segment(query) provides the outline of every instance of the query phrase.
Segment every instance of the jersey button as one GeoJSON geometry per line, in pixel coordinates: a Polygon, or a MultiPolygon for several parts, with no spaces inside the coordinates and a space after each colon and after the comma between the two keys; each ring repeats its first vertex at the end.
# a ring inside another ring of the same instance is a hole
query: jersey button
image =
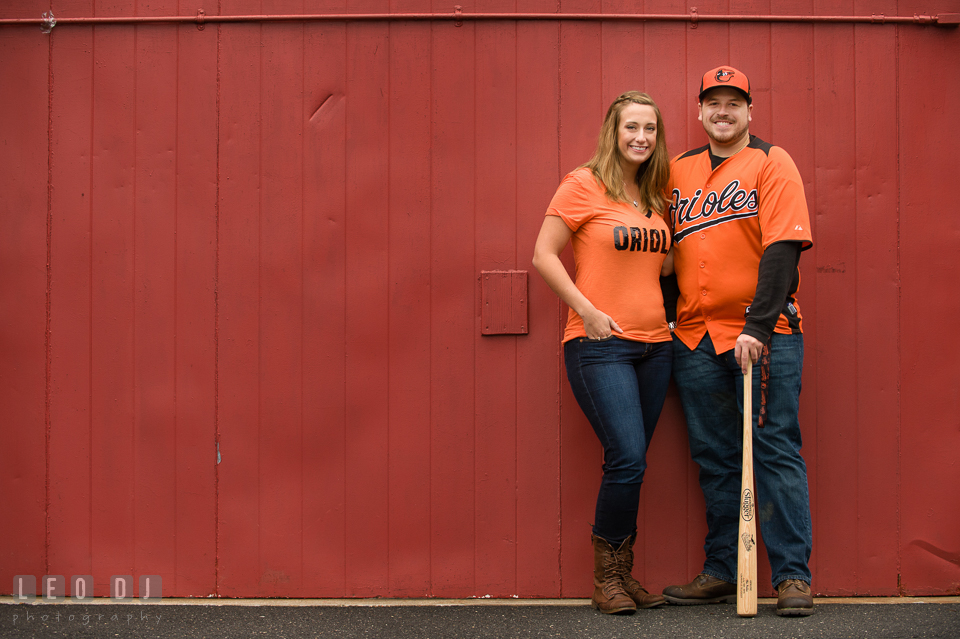
{"type": "Polygon", "coordinates": [[[701,292],[702,296],[706,296],[707,295],[707,291],[706,290],[702,290],[701,292]]]}
{"type": "Polygon", "coordinates": [[[712,321],[712,316],[707,316],[706,319],[708,321],[712,321]]]}
{"type": "Polygon", "coordinates": [[[705,239],[705,233],[701,233],[700,236],[701,239],[705,239]]]}
{"type": "Polygon", "coordinates": [[[700,265],[699,263],[700,268],[705,268],[705,264],[704,262],[700,262],[700,265]]]}

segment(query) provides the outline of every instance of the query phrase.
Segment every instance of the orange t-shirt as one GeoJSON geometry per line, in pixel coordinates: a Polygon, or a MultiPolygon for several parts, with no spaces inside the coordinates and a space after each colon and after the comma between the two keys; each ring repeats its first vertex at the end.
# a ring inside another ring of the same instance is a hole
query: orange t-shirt
{"type": "MultiPolygon", "coordinates": [[[[634,341],[655,342],[671,341],[671,335],[667,324],[659,281],[659,275],[662,263],[671,246],[669,230],[661,215],[653,214],[648,217],[629,204],[611,201],[589,169],[580,168],[567,175],[561,183],[545,214],[559,216],[573,232],[572,240],[576,270],[576,286],[596,308],[610,316],[624,332],[613,334],[617,337],[634,341]]],[[[563,342],[586,335],[582,318],[570,308],[563,342]]]]}
{"type": "MultiPolygon", "coordinates": [[[[669,217],[672,223],[675,267],[680,291],[675,336],[693,350],[708,330],[718,354],[734,348],[745,323],[745,310],[751,303],[756,291],[759,263],[764,250],[772,244],[782,241],[800,241],[802,250],[813,246],[809,218],[801,177],[793,161],[784,150],[752,136],[748,146],[712,169],[708,146],[690,151],[672,160],[668,191],[671,201],[669,217]]],[[[790,291],[774,332],[783,334],[802,333],[800,312],[794,291],[790,291]]]]}

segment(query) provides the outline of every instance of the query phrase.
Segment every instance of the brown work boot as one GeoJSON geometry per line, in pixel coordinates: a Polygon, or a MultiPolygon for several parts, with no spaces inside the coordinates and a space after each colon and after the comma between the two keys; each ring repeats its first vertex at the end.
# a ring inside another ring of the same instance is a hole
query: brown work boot
{"type": "Polygon", "coordinates": [[[633,551],[636,535],[632,535],[624,541],[616,552],[620,557],[620,564],[623,568],[623,588],[635,603],[638,609],[645,609],[660,606],[666,602],[662,595],[649,593],[632,575],[634,556],[633,551]]]}
{"type": "Polygon", "coordinates": [[[814,610],[810,586],[805,581],[794,579],[788,579],[778,584],[778,598],[776,614],[780,616],[807,616],[813,614],[814,610]]]}
{"type": "Polygon", "coordinates": [[[726,582],[715,577],[700,573],[690,584],[669,586],[663,590],[664,599],[672,604],[687,605],[722,603],[736,603],[736,584],[726,582]]]}
{"type": "Polygon", "coordinates": [[[636,604],[625,591],[623,585],[621,560],[618,554],[606,540],[593,535],[592,539],[594,551],[594,581],[595,587],[592,599],[592,607],[606,614],[632,613],[636,611],[636,604]]]}

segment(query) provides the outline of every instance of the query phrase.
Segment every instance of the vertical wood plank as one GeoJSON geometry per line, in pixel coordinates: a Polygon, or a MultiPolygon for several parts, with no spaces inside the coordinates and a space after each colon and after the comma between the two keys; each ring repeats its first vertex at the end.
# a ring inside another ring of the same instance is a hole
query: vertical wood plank
{"type": "MultiPolygon", "coordinates": [[[[211,125],[218,120],[217,33],[211,26],[201,31],[191,24],[178,27],[177,159],[176,348],[176,431],[170,434],[175,440],[176,521],[176,596],[207,595],[216,592],[217,434],[217,304],[217,191],[218,127],[211,125]]],[[[181,6],[181,11],[188,12],[190,8],[181,6]]]]}
{"type": "MultiPolygon", "coordinates": [[[[772,43],[771,30],[775,25],[767,23],[730,23],[729,30],[730,64],[748,75],[751,85],[751,95],[757,116],[750,124],[750,133],[764,140],[770,140],[772,121],[770,115],[772,50],[777,46],[772,43]]],[[[729,12],[736,15],[767,15],[773,12],[771,0],[731,0],[729,4],[729,12]]],[[[759,582],[765,584],[765,578],[760,570],[759,582]]],[[[701,72],[724,63],[719,61],[716,65],[705,67],[701,72]]]]}
{"type": "MultiPolygon", "coordinates": [[[[294,596],[302,586],[302,460],[301,447],[302,415],[302,204],[302,87],[303,25],[295,23],[262,26],[261,151],[260,301],[260,359],[261,419],[258,445],[260,453],[260,482],[261,588],[265,595],[294,596]]],[[[272,13],[289,9],[289,3],[265,4],[262,10],[272,13]]]]}
{"type": "MultiPolygon", "coordinates": [[[[644,24],[632,21],[609,21],[601,24],[601,35],[602,49],[605,53],[603,61],[601,99],[604,109],[618,96],[628,90],[643,90],[646,78],[644,65],[642,63],[646,49],[644,24]]],[[[646,12],[644,3],[628,0],[600,0],[603,13],[623,14],[640,13],[646,12]]]]}
{"type": "MultiPolygon", "coordinates": [[[[92,379],[92,163],[93,97],[92,86],[95,70],[93,55],[93,27],[51,33],[54,84],[51,147],[53,193],[52,198],[50,322],[51,331],[49,480],[51,488],[49,507],[50,566],[60,575],[92,575],[92,420],[91,401],[92,379]]],[[[66,15],[89,15],[90,2],[65,7],[66,15]]],[[[109,595],[105,590],[97,590],[96,595],[109,595]]]]}
{"type": "MultiPolygon", "coordinates": [[[[960,407],[958,392],[958,344],[953,336],[940,335],[939,327],[951,325],[960,312],[960,302],[947,282],[958,267],[957,239],[960,235],[960,226],[954,214],[956,162],[951,160],[960,129],[953,107],[960,99],[960,43],[953,29],[898,29],[898,74],[899,150],[901,311],[898,330],[902,370],[901,379],[900,496],[901,518],[901,594],[909,595],[921,592],[956,594],[960,576],[956,530],[960,529],[960,467],[956,460],[960,439],[956,416],[960,407]]],[[[922,10],[919,2],[898,3],[899,10],[908,15],[922,10]]]]}
{"type": "MultiPolygon", "coordinates": [[[[843,594],[855,594],[858,574],[857,557],[858,518],[857,477],[859,472],[856,386],[851,382],[859,373],[856,356],[857,290],[854,274],[860,264],[855,244],[848,240],[858,233],[856,218],[848,212],[856,210],[855,144],[848,132],[855,121],[852,26],[820,25],[815,27],[813,57],[817,78],[814,94],[816,105],[816,214],[818,323],[831,329],[818,334],[817,392],[819,402],[831,409],[818,412],[818,448],[832,451],[829,458],[818,457],[817,480],[831,488],[818,494],[818,517],[814,525],[820,539],[830,539],[818,566],[818,577],[830,583],[843,594]]],[[[848,3],[840,7],[829,5],[830,10],[852,11],[852,5],[848,3]]],[[[815,4],[815,11],[826,11],[828,5],[815,4]]]]}
{"type": "MultiPolygon", "coordinates": [[[[0,31],[0,80],[4,89],[0,98],[0,115],[3,120],[0,183],[4,195],[0,200],[0,330],[4,338],[0,342],[0,481],[4,494],[3,515],[0,519],[0,536],[5,540],[0,555],[0,578],[11,585],[15,574],[34,574],[39,581],[49,564],[46,522],[47,498],[46,477],[49,466],[47,451],[47,300],[48,134],[49,40],[26,30],[8,28],[0,31]]],[[[40,2],[27,2],[22,11],[43,12],[40,2]]]]}
{"type": "MultiPolygon", "coordinates": [[[[348,433],[345,418],[345,293],[346,289],[345,136],[347,102],[345,96],[346,50],[346,26],[342,24],[315,24],[305,28],[304,59],[304,118],[308,119],[304,132],[304,214],[303,335],[304,493],[303,567],[304,593],[310,596],[342,596],[345,591],[345,450],[348,433]]],[[[339,11],[339,5],[321,8],[339,11]]]]}
{"type": "MultiPolygon", "coordinates": [[[[545,210],[561,178],[559,168],[559,25],[555,23],[522,23],[517,24],[517,82],[516,125],[517,129],[516,262],[520,269],[528,268],[529,334],[517,340],[517,560],[517,590],[520,596],[560,596],[560,386],[562,371],[560,348],[560,301],[531,266],[533,248],[543,222],[545,210]]],[[[517,4],[520,11],[553,11],[549,0],[525,0],[517,4]]]]}
{"type": "MultiPolygon", "coordinates": [[[[165,594],[177,591],[176,530],[177,492],[176,457],[177,396],[176,389],[177,321],[177,196],[176,189],[178,148],[177,91],[169,90],[178,84],[178,55],[175,30],[159,25],[139,25],[135,30],[135,85],[133,89],[135,116],[134,209],[127,214],[133,216],[134,289],[133,302],[134,318],[133,405],[134,476],[129,479],[134,489],[132,501],[135,541],[133,574],[164,574],[165,594]]],[[[148,5],[142,2],[134,7],[138,15],[168,15],[176,10],[175,2],[148,5]]]]}
{"type": "MultiPolygon", "coordinates": [[[[448,22],[433,25],[431,55],[432,116],[430,280],[431,284],[430,327],[431,413],[431,523],[430,527],[432,595],[442,597],[475,591],[475,502],[475,342],[477,306],[475,255],[475,120],[475,23],[466,22],[459,28],[448,22]]],[[[446,5],[433,1],[432,11],[446,10],[446,5]]]]}
{"type": "MultiPolygon", "coordinates": [[[[218,491],[218,592],[225,596],[260,595],[261,565],[259,522],[261,516],[259,487],[260,471],[259,435],[260,427],[260,310],[261,139],[261,25],[253,24],[219,29],[219,184],[218,304],[219,310],[218,362],[219,463],[217,467],[218,491]]],[[[259,3],[233,3],[225,14],[244,15],[259,11],[259,3]]]]}
{"type": "MultiPolygon", "coordinates": [[[[686,76],[686,94],[693,99],[695,109],[697,105],[699,87],[704,72],[724,64],[733,64],[730,58],[733,54],[730,32],[732,26],[728,23],[698,23],[695,28],[689,24],[685,30],[686,76]]],[[[699,120],[693,119],[687,129],[687,138],[684,145],[685,149],[697,148],[707,143],[708,139],[699,120]]],[[[725,14],[728,10],[728,2],[724,0],[710,0],[696,5],[698,11],[707,14],[725,14]]],[[[681,12],[688,12],[685,6],[681,12]]],[[[698,113],[694,110],[694,119],[698,113]]]]}
{"type": "MultiPolygon", "coordinates": [[[[866,25],[857,25],[853,33],[856,65],[855,89],[857,145],[855,151],[856,167],[857,289],[857,400],[859,455],[858,495],[860,528],[857,550],[858,575],[857,592],[875,595],[895,595],[898,591],[897,575],[900,556],[898,545],[899,517],[898,500],[889,498],[899,492],[899,475],[894,470],[899,463],[900,407],[897,389],[900,381],[900,355],[890,342],[890,336],[896,334],[899,322],[898,223],[898,195],[895,181],[889,178],[897,173],[897,138],[876,133],[897,130],[896,111],[878,107],[873,98],[878,95],[895,95],[897,79],[889,70],[896,67],[896,30],[869,30],[866,25]]],[[[872,3],[867,7],[855,2],[855,12],[897,13],[896,3],[872,3]]]]}
{"type": "MultiPolygon", "coordinates": [[[[397,596],[419,597],[431,593],[431,554],[430,550],[431,492],[431,368],[430,335],[433,329],[430,320],[431,286],[431,127],[431,83],[430,64],[432,53],[432,24],[394,22],[389,25],[389,247],[388,263],[389,281],[389,432],[388,436],[389,452],[389,590],[397,596]]],[[[429,0],[413,0],[393,9],[407,11],[430,11],[429,0]]]]}
{"type": "MultiPolygon", "coordinates": [[[[387,24],[358,23],[347,25],[346,113],[346,303],[346,420],[349,436],[346,441],[346,546],[347,594],[354,596],[374,596],[387,593],[389,558],[389,436],[388,386],[389,246],[382,238],[388,231],[388,168],[389,116],[386,99],[389,88],[389,32],[387,24]]],[[[359,11],[383,11],[388,7],[379,0],[353,6],[359,11]]]]}
{"type": "MultiPolygon", "coordinates": [[[[517,378],[516,363],[517,338],[510,336],[482,336],[481,312],[477,312],[475,327],[476,464],[474,481],[476,490],[476,591],[482,595],[511,596],[517,593],[516,435],[517,378]]],[[[498,22],[479,23],[476,28],[475,84],[482,89],[476,93],[475,174],[476,291],[479,295],[480,271],[516,269],[517,115],[517,35],[515,22],[498,22]]],[[[508,11],[514,7],[512,1],[489,0],[478,5],[481,11],[508,11]]]]}
{"type": "MultiPolygon", "coordinates": [[[[134,574],[136,541],[135,496],[134,486],[136,441],[133,426],[135,415],[135,361],[136,327],[135,308],[136,230],[135,226],[136,112],[136,29],[104,26],[94,29],[92,200],[92,469],[91,493],[92,497],[93,576],[99,588],[107,588],[110,575],[134,574]]],[[[109,15],[131,15],[133,7],[109,5],[97,8],[109,15]]]]}

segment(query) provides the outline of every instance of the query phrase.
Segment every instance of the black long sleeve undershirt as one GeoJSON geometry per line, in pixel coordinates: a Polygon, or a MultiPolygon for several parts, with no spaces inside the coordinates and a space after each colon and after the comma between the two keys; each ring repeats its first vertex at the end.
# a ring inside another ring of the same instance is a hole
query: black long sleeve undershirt
{"type": "Polygon", "coordinates": [[[764,251],[759,264],[757,285],[754,298],[750,306],[742,334],[751,336],[766,344],[775,327],[789,295],[797,290],[799,275],[798,267],[802,243],[797,241],[782,241],[771,245],[764,251]]]}
{"type": "Polygon", "coordinates": [[[680,294],[676,275],[675,273],[668,276],[660,277],[660,285],[664,303],[666,318],[667,322],[675,325],[677,318],[677,305],[680,294]]]}

